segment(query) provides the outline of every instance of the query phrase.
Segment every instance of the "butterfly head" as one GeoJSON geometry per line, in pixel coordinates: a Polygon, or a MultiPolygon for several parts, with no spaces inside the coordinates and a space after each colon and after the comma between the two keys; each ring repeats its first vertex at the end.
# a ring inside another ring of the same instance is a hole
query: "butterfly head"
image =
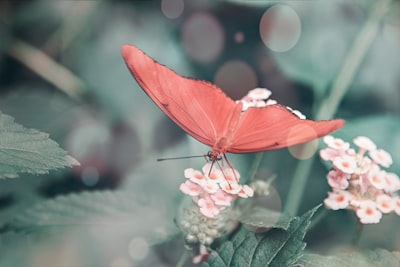
{"type": "Polygon", "coordinates": [[[207,156],[210,161],[213,162],[219,161],[223,159],[223,154],[215,150],[211,150],[213,151],[209,151],[206,156],[207,156]]]}

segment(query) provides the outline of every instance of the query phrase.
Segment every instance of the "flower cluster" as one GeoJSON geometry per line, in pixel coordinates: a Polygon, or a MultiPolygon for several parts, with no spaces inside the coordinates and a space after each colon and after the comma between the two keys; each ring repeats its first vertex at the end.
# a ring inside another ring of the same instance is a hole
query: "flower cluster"
{"type": "MultiPolygon", "coordinates": [[[[246,111],[247,109],[251,107],[260,108],[268,106],[277,104],[277,100],[268,99],[272,95],[271,91],[265,88],[256,88],[251,90],[250,90],[247,95],[242,98],[243,99],[236,101],[238,102],[242,102],[243,106],[241,111],[246,111]]],[[[301,112],[297,110],[293,110],[293,109],[287,106],[286,108],[290,111],[295,115],[301,119],[305,119],[306,117],[301,112]]]]}
{"type": "Polygon", "coordinates": [[[333,168],[329,172],[327,176],[328,183],[332,188],[332,192],[328,192],[328,196],[324,201],[326,207],[333,210],[344,209],[350,209],[354,210],[361,223],[365,224],[372,223],[377,223],[381,220],[382,215],[393,212],[400,216],[400,198],[396,193],[400,188],[400,178],[395,174],[381,169],[381,167],[389,168],[392,163],[391,155],[383,149],[378,149],[374,143],[368,137],[360,136],[354,139],[354,144],[358,147],[358,151],[350,148],[350,144],[340,139],[329,136],[323,138],[328,147],[320,151],[320,155],[323,160],[331,162],[333,168]]]}
{"type": "Polygon", "coordinates": [[[253,196],[254,192],[252,188],[247,185],[240,185],[239,182],[240,175],[238,171],[230,167],[224,168],[220,168],[214,164],[208,163],[203,166],[202,171],[194,170],[193,168],[189,168],[184,171],[184,175],[187,180],[180,185],[180,189],[183,193],[192,197],[192,201],[182,206],[180,210],[180,218],[179,223],[182,230],[185,234],[185,239],[188,244],[199,244],[199,254],[193,258],[193,263],[199,263],[203,260],[207,259],[209,252],[207,248],[215,239],[230,231],[236,227],[236,222],[231,219],[233,210],[229,208],[234,200],[238,197],[247,198],[253,196]]]}
{"type": "Polygon", "coordinates": [[[202,214],[209,218],[214,218],[222,211],[231,205],[232,202],[237,196],[245,198],[253,196],[253,190],[247,185],[240,185],[238,182],[240,175],[235,169],[229,168],[225,168],[221,169],[215,165],[208,163],[202,167],[202,172],[191,168],[189,168],[184,171],[184,175],[187,180],[180,185],[180,190],[184,193],[192,197],[193,201],[197,204],[202,214]]]}

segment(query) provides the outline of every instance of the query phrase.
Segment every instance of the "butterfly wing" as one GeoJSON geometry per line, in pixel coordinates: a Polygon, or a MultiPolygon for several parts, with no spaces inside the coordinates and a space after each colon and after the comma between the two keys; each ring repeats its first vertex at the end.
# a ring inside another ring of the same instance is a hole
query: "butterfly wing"
{"type": "Polygon", "coordinates": [[[237,153],[245,153],[277,149],[307,142],[330,133],[340,128],[345,122],[339,119],[338,120],[316,121],[301,119],[294,114],[284,106],[276,104],[267,106],[263,108],[250,108],[245,111],[240,118],[236,130],[233,134],[228,152],[237,153]]]}
{"type": "Polygon", "coordinates": [[[222,90],[209,82],[182,77],[173,71],[158,63],[134,46],[128,45],[122,46],[122,55],[128,68],[135,79],[144,91],[156,104],[164,113],[185,131],[200,142],[212,147],[216,141],[226,130],[233,114],[239,115],[237,111],[238,107],[222,90]]]}

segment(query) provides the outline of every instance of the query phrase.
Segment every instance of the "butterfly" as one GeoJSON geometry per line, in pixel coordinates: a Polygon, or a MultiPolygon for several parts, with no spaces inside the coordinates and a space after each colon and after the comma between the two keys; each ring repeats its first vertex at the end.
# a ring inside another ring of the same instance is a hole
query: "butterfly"
{"type": "Polygon", "coordinates": [[[286,107],[279,104],[274,104],[259,108],[251,107],[243,110],[243,102],[231,100],[220,88],[210,82],[184,77],[157,62],[133,45],[123,45],[122,50],[123,59],[134,78],[144,91],[166,115],[191,136],[207,146],[211,147],[211,151],[207,155],[212,162],[222,159],[226,153],[247,153],[278,149],[307,142],[328,134],[338,129],[344,125],[344,120],[339,119],[322,121],[317,121],[302,119],[286,107]]]}

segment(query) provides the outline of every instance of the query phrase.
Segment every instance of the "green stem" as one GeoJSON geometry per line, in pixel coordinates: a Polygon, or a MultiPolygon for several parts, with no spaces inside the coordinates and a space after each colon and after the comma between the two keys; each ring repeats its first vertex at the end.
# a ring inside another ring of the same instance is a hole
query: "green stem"
{"type": "MultiPolygon", "coordinates": [[[[368,19],[356,38],[345,59],[342,68],[333,84],[330,95],[322,103],[315,116],[317,120],[332,118],[355,76],[372,42],[375,38],[378,32],[380,18],[385,14],[389,7],[391,0],[383,0],[381,1],[376,1],[372,9],[368,19]]],[[[297,214],[301,199],[302,199],[307,182],[315,156],[307,160],[300,161],[297,166],[294,173],[294,178],[288,193],[286,204],[284,210],[287,214],[295,215],[297,214]]],[[[307,151],[306,147],[303,151],[307,151]]]]}
{"type": "Polygon", "coordinates": [[[258,152],[260,153],[256,153],[255,158],[252,162],[252,165],[250,169],[249,175],[247,181],[247,183],[251,183],[250,182],[255,180],[255,176],[258,170],[260,164],[262,160],[262,158],[264,154],[264,152],[258,152]]]}
{"type": "Polygon", "coordinates": [[[353,238],[351,242],[351,245],[355,247],[357,246],[361,237],[362,231],[364,227],[364,224],[363,224],[358,221],[357,222],[356,227],[353,238]]]}
{"type": "Polygon", "coordinates": [[[186,249],[184,249],[184,251],[179,260],[176,266],[177,267],[183,267],[187,260],[189,256],[188,250],[186,249]]]}

